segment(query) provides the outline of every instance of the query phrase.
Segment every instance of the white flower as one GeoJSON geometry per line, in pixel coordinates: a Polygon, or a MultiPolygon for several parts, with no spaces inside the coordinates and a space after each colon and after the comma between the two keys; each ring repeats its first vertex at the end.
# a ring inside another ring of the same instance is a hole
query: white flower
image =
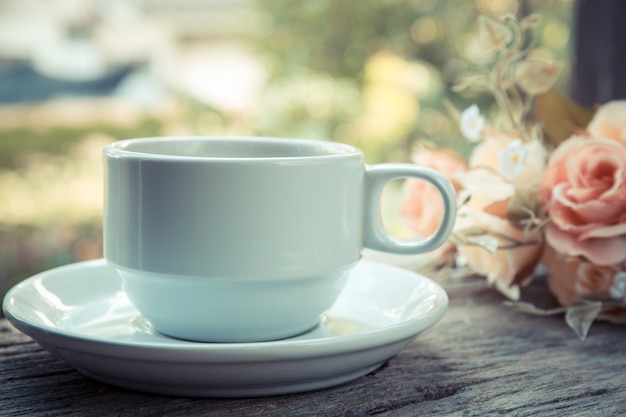
{"type": "Polygon", "coordinates": [[[485,119],[480,113],[480,111],[477,105],[473,104],[473,105],[463,111],[460,120],[460,125],[461,131],[466,138],[471,141],[475,142],[480,140],[482,131],[485,124],[485,119]]]}
{"type": "Polygon", "coordinates": [[[525,145],[519,139],[515,139],[505,148],[498,152],[498,160],[500,164],[500,170],[506,178],[511,178],[522,173],[524,169],[524,164],[528,155],[528,151],[525,145]]]}
{"type": "Polygon", "coordinates": [[[610,290],[610,294],[613,299],[621,301],[626,301],[626,272],[620,272],[615,275],[613,284],[610,290]]]}

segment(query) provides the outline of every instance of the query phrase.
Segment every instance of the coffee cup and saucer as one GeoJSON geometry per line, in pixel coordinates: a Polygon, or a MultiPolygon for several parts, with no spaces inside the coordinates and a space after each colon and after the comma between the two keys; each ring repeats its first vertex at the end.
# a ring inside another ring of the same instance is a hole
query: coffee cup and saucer
{"type": "Polygon", "coordinates": [[[373,371],[442,318],[448,303],[445,291],[434,282],[411,271],[362,259],[363,249],[410,255],[432,251],[445,241],[455,223],[455,190],[444,176],[435,171],[409,164],[366,165],[361,151],[340,143],[293,139],[258,138],[162,137],[118,141],[105,148],[104,259],[73,264],[43,272],[18,284],[7,293],[3,305],[6,316],[17,327],[85,375],[112,385],[161,394],[212,397],[235,397],[283,394],[322,388],[346,382],[373,371]],[[400,241],[386,234],[379,215],[380,194],[387,182],[401,178],[419,178],[434,185],[444,201],[444,217],[436,233],[422,241],[400,241]]]}

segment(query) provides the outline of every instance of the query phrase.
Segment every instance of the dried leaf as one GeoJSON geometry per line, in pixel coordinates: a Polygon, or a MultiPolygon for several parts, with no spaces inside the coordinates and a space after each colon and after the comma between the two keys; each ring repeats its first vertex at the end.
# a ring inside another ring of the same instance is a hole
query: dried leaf
{"type": "Polygon", "coordinates": [[[479,88],[483,88],[488,87],[488,83],[484,75],[465,75],[454,85],[452,86],[451,90],[454,92],[461,92],[467,89],[474,88],[478,89],[479,88]]]}
{"type": "Polygon", "coordinates": [[[503,22],[481,15],[478,20],[479,26],[479,43],[484,52],[488,54],[504,49],[513,40],[514,36],[513,30],[503,22]]]}
{"type": "Polygon", "coordinates": [[[470,241],[474,244],[481,247],[491,253],[495,253],[498,248],[499,243],[498,239],[493,237],[487,236],[479,236],[477,237],[473,237],[470,241]]]}
{"type": "Polygon", "coordinates": [[[592,119],[593,113],[592,111],[568,99],[554,89],[551,89],[537,97],[536,106],[536,114],[537,120],[541,121],[543,125],[544,136],[547,143],[555,147],[568,138],[578,130],[584,129],[592,119]]]}
{"type": "Polygon", "coordinates": [[[520,23],[520,27],[523,29],[533,28],[539,25],[544,17],[540,14],[538,13],[534,13],[529,15],[528,15],[521,20],[520,23]]]}
{"type": "Polygon", "coordinates": [[[603,305],[601,301],[590,301],[583,304],[570,307],[567,310],[565,319],[570,328],[574,330],[581,340],[585,339],[590,328],[593,322],[597,317],[601,310],[603,305]]]}
{"type": "Polygon", "coordinates": [[[584,340],[593,322],[601,311],[603,306],[603,302],[588,301],[583,304],[567,307],[560,307],[549,309],[541,309],[530,303],[526,302],[521,302],[505,301],[504,304],[518,311],[529,314],[540,316],[544,316],[555,315],[565,313],[565,318],[566,322],[582,340],[584,340]]]}
{"type": "Polygon", "coordinates": [[[470,226],[459,230],[457,233],[460,235],[465,236],[476,236],[483,235],[488,233],[488,231],[486,228],[478,226],[470,226]]]}
{"type": "Polygon", "coordinates": [[[528,222],[534,218],[529,214],[534,212],[530,210],[526,210],[524,206],[518,205],[512,200],[508,208],[506,215],[506,219],[510,221],[513,226],[519,229],[525,229],[528,222]]]}
{"type": "Polygon", "coordinates": [[[515,301],[505,301],[503,304],[523,313],[525,313],[540,316],[548,316],[552,315],[563,314],[567,309],[563,307],[559,307],[551,309],[543,309],[539,308],[532,304],[527,302],[515,301]]]}
{"type": "Polygon", "coordinates": [[[490,236],[477,236],[469,238],[463,235],[456,233],[451,234],[449,239],[454,245],[459,246],[477,246],[482,248],[492,254],[496,252],[499,244],[498,239],[490,236]]]}
{"type": "Polygon", "coordinates": [[[525,229],[529,220],[533,220],[537,218],[536,214],[539,210],[539,205],[536,191],[532,189],[517,188],[509,203],[506,215],[506,217],[512,224],[514,226],[520,229],[525,229]]]}
{"type": "Polygon", "coordinates": [[[561,70],[561,65],[557,63],[534,59],[528,59],[519,63],[516,69],[515,75],[517,83],[523,91],[530,95],[537,95],[545,93],[552,88],[561,70]]]}

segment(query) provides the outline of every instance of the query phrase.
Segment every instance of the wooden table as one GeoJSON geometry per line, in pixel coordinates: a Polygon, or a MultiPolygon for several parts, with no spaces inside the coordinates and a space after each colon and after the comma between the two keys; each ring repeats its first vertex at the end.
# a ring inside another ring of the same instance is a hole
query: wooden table
{"type": "Polygon", "coordinates": [[[503,298],[492,289],[486,288],[483,280],[475,278],[442,282],[450,297],[450,308],[440,323],[416,338],[414,342],[373,373],[347,384],[320,391],[272,397],[229,400],[170,397],[140,393],[105,385],[86,378],[42,349],[28,337],[18,332],[5,320],[0,320],[0,416],[27,416],[122,415],[135,417],[168,415],[221,416],[431,416],[449,415],[470,416],[504,415],[523,416],[605,416],[626,415],[626,328],[600,322],[594,324],[587,339],[582,341],[568,328],[561,316],[539,317],[522,314],[502,305],[503,298]]]}

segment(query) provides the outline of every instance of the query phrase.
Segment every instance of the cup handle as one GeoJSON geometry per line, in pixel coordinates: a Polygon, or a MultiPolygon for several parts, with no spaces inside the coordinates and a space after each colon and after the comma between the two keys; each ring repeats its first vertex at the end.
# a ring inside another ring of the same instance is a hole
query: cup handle
{"type": "Polygon", "coordinates": [[[409,164],[382,164],[367,167],[365,174],[365,208],[364,243],[367,248],[380,251],[401,254],[418,254],[431,251],[439,247],[445,242],[452,230],[456,219],[456,191],[448,179],[440,173],[431,169],[409,164]],[[434,186],[439,192],[443,200],[444,210],[443,220],[434,234],[423,240],[398,240],[386,233],[382,225],[379,210],[379,204],[382,191],[387,182],[401,178],[414,178],[426,181],[434,186]]]}

